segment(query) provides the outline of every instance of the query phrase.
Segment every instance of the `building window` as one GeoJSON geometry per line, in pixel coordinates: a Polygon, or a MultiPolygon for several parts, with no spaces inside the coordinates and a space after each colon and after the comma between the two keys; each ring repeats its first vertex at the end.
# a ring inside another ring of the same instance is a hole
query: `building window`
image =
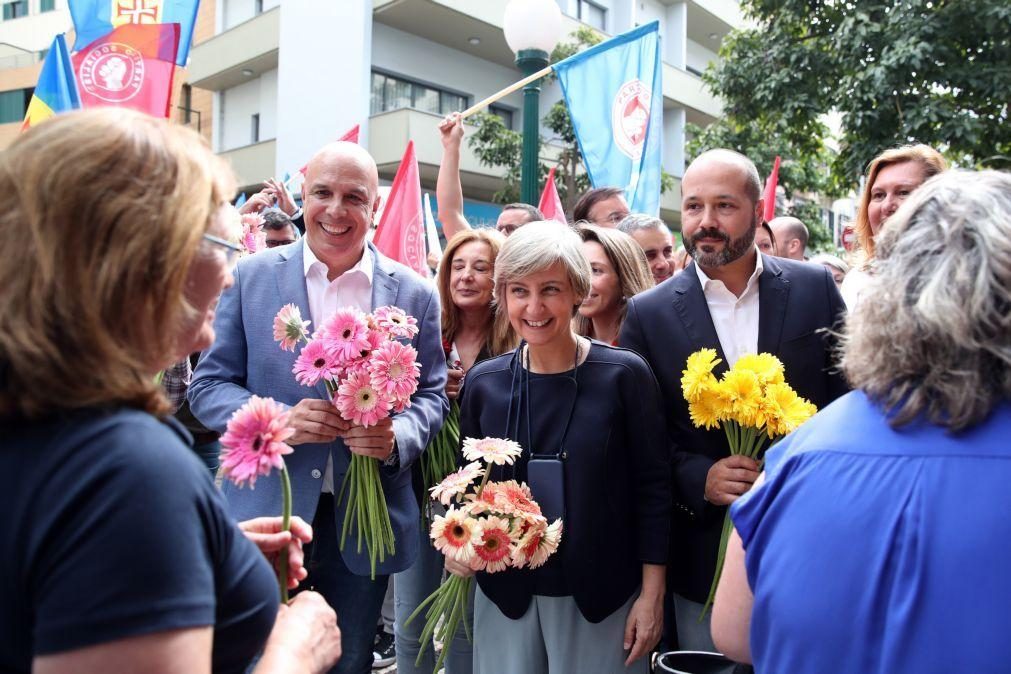
{"type": "Polygon", "coordinates": [[[256,113],[251,116],[251,143],[258,143],[260,139],[260,113],[256,113]]]}
{"type": "Polygon", "coordinates": [[[26,88],[0,92],[0,124],[3,124],[23,121],[34,90],[34,88],[26,88]]]}
{"type": "Polygon", "coordinates": [[[578,19],[592,27],[602,31],[606,31],[606,9],[588,0],[578,0],[578,19]]]}
{"type": "Polygon", "coordinates": [[[189,84],[184,84],[181,86],[180,107],[182,108],[183,122],[188,125],[191,121],[192,115],[192,86],[189,84]]]}
{"type": "Polygon", "coordinates": [[[14,1],[3,2],[3,20],[15,19],[24,16],[28,15],[28,0],[14,0],[14,1]]]}
{"type": "Polygon", "coordinates": [[[442,115],[467,109],[469,100],[468,96],[429,85],[416,82],[378,72],[372,72],[370,114],[405,108],[410,108],[442,115]]]}
{"type": "Polygon", "coordinates": [[[40,0],[40,13],[51,11],[55,10],[55,0],[40,0]]]}
{"type": "Polygon", "coordinates": [[[513,129],[514,110],[503,106],[495,105],[489,105],[489,112],[501,118],[506,129],[513,129]]]}

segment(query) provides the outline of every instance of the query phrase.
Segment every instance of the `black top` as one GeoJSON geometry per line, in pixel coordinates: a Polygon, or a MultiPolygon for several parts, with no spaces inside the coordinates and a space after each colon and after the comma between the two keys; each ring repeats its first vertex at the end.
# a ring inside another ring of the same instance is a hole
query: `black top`
{"type": "Polygon", "coordinates": [[[630,351],[593,342],[586,360],[573,372],[529,376],[529,407],[524,399],[519,359],[513,352],[479,363],[468,373],[461,406],[461,436],[466,437],[502,437],[518,441],[525,450],[514,466],[494,467],[491,479],[526,481],[531,445],[538,456],[557,453],[571,409],[572,420],[564,442],[565,517],[560,548],[541,569],[508,570],[495,574],[479,573],[477,577],[482,590],[508,618],[518,619],[525,613],[533,595],[572,596],[585,619],[598,623],[623,605],[641,585],[643,563],[666,564],[670,501],[670,470],[656,380],[642,358],[630,351]],[[512,398],[512,421],[507,425],[512,398]]]}
{"type": "Polygon", "coordinates": [[[5,522],[0,533],[0,672],[30,672],[34,656],[64,652],[129,637],[184,628],[214,626],[213,672],[243,672],[271,631],[278,607],[278,587],[272,571],[264,556],[237,528],[205,467],[187,446],[187,433],[173,420],[163,423],[148,414],[133,410],[91,411],[37,423],[6,423],[0,445],[0,493],[4,494],[5,522]]]}

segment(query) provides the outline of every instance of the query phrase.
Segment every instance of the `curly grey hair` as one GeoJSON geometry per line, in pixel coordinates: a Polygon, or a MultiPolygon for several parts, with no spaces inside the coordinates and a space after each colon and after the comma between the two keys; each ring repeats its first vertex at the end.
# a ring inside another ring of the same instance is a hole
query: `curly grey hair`
{"type": "Polygon", "coordinates": [[[982,421],[1001,400],[1011,398],[1011,175],[995,171],[951,171],[935,177],[922,185],[889,220],[876,241],[876,254],[866,300],[850,315],[842,345],[842,366],[852,385],[861,389],[888,409],[894,428],[922,417],[956,432],[982,421]]]}

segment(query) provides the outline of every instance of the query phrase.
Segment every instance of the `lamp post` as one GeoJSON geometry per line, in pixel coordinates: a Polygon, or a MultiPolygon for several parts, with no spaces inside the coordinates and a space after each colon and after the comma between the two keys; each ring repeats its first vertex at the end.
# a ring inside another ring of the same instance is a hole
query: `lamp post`
{"type": "MultiPolygon", "coordinates": [[[[507,43],[516,56],[515,64],[526,75],[531,75],[548,66],[550,53],[557,43],[561,30],[561,12],[554,0],[510,0],[505,10],[504,23],[504,32],[507,43]]],[[[539,101],[540,79],[524,86],[523,129],[523,138],[521,172],[521,201],[533,205],[537,205],[538,197],[539,101]]]]}

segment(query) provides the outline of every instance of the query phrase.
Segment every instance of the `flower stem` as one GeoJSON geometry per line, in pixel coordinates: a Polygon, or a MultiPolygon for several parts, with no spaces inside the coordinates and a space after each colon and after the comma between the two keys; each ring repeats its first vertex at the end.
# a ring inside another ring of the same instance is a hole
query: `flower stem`
{"type": "MultiPolygon", "coordinates": [[[[292,498],[290,480],[286,465],[282,460],[281,474],[282,496],[282,531],[289,531],[292,506],[292,498]]],[[[282,604],[288,604],[288,551],[286,547],[280,553],[278,569],[278,578],[280,589],[280,599],[282,604]]]]}

